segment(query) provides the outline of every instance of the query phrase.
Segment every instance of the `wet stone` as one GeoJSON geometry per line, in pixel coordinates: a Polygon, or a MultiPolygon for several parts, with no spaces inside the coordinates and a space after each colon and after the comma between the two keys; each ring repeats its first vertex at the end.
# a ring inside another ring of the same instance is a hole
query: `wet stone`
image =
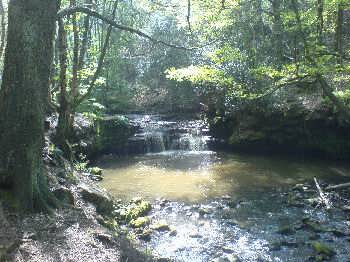
{"type": "Polygon", "coordinates": [[[151,225],[150,228],[157,231],[170,231],[170,227],[166,221],[159,221],[156,223],[151,225]]]}
{"type": "Polygon", "coordinates": [[[296,232],[292,226],[288,225],[284,226],[283,226],[276,232],[283,235],[291,235],[296,233],[296,232]]]}
{"type": "Polygon", "coordinates": [[[336,254],[334,250],[329,246],[323,243],[319,242],[313,242],[311,244],[313,248],[318,254],[322,254],[330,257],[336,254]]]}
{"type": "Polygon", "coordinates": [[[235,252],[235,250],[233,248],[229,247],[224,247],[222,248],[223,252],[228,253],[230,254],[235,252]]]}

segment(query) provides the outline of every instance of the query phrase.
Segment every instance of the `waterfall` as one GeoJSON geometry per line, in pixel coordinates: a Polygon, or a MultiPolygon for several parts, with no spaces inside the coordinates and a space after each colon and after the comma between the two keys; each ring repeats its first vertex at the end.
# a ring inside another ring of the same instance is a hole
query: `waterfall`
{"type": "Polygon", "coordinates": [[[207,134],[208,132],[208,128],[205,122],[201,120],[194,120],[190,121],[186,120],[178,121],[164,121],[159,115],[133,115],[132,121],[137,123],[140,127],[139,131],[137,133],[133,138],[129,139],[129,152],[134,153],[156,153],[171,150],[194,151],[207,151],[207,143],[210,138],[207,134]]]}
{"type": "Polygon", "coordinates": [[[146,153],[157,152],[161,152],[166,150],[166,147],[164,141],[163,133],[159,132],[149,132],[145,134],[146,153]]]}

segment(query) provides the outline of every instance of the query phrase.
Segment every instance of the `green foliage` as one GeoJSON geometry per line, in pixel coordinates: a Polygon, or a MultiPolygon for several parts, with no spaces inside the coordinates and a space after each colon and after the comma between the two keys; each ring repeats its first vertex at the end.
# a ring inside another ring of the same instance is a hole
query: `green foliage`
{"type": "MultiPolygon", "coordinates": [[[[77,110],[98,116],[105,114],[125,113],[137,111],[184,112],[196,111],[200,102],[210,106],[211,110],[218,112],[229,112],[244,104],[259,100],[264,101],[260,106],[270,108],[282,103],[280,96],[310,94],[318,89],[316,81],[319,76],[324,77],[342,103],[349,103],[350,51],[349,36],[346,30],[342,30],[341,51],[335,47],[338,35],[338,8],[349,4],[347,0],[323,0],[322,21],[318,12],[317,1],[305,0],[286,1],[268,0],[209,0],[192,0],[189,15],[187,1],[172,0],[142,1],[123,1],[118,4],[118,22],[144,31],[156,39],[181,46],[200,47],[189,51],[167,47],[136,36],[122,30],[112,32],[110,44],[104,63],[103,71],[97,80],[93,97],[81,104],[77,110]],[[319,30],[321,22],[323,26],[321,36],[319,30]]],[[[80,94],[86,93],[96,68],[107,26],[99,24],[92,18],[93,26],[84,65],[79,72],[80,86],[79,90],[80,94]]],[[[73,31],[72,23],[67,18],[65,25],[68,34],[69,56],[69,65],[72,65],[73,51],[72,47],[73,31]]],[[[111,13],[110,6],[97,2],[95,9],[104,14],[111,13]]],[[[84,31],[83,24],[85,15],[77,15],[79,37],[82,38],[84,31]]],[[[68,65],[68,83],[72,82],[72,67],[68,65]]],[[[69,5],[68,1],[64,1],[63,5],[69,5]]],[[[325,99],[327,103],[333,100],[325,99]]],[[[57,99],[59,93],[55,92],[57,99]]]]}

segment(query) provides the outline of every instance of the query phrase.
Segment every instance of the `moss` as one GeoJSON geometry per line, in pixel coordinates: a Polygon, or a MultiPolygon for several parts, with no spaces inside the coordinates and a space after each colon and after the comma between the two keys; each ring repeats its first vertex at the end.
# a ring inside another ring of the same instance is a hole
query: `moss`
{"type": "Polygon", "coordinates": [[[95,151],[102,153],[110,153],[122,151],[128,140],[136,131],[135,127],[130,124],[127,118],[120,116],[112,116],[114,117],[103,118],[96,120],[95,124],[96,128],[95,147],[95,151]]]}
{"type": "Polygon", "coordinates": [[[19,204],[12,192],[9,190],[0,190],[0,200],[7,204],[9,207],[14,209],[17,210],[19,209],[19,204]]]}
{"type": "Polygon", "coordinates": [[[163,221],[159,221],[156,223],[151,225],[151,227],[153,230],[162,231],[170,231],[170,228],[167,222],[162,220],[163,221]]]}
{"type": "Polygon", "coordinates": [[[305,228],[306,228],[314,232],[318,233],[325,232],[330,231],[328,230],[327,229],[322,227],[318,221],[314,221],[309,219],[310,218],[304,218],[302,222],[303,222],[305,228]]]}
{"type": "Polygon", "coordinates": [[[314,249],[318,254],[322,254],[330,257],[334,255],[335,255],[335,251],[330,247],[323,243],[319,242],[312,242],[311,244],[314,249]]]}
{"type": "Polygon", "coordinates": [[[104,226],[115,233],[115,235],[118,231],[119,233],[120,228],[118,222],[113,218],[109,218],[105,220],[104,219],[102,223],[103,225],[104,226]]]}
{"type": "Polygon", "coordinates": [[[151,210],[152,208],[151,204],[148,202],[143,200],[137,204],[132,204],[128,207],[126,212],[125,213],[125,220],[128,222],[139,217],[147,215],[151,210]]]}
{"type": "Polygon", "coordinates": [[[103,170],[101,168],[97,167],[92,167],[90,170],[93,175],[102,176],[102,172],[103,170]]]}
{"type": "Polygon", "coordinates": [[[235,131],[234,135],[233,133],[229,139],[229,143],[232,145],[250,142],[254,142],[258,141],[263,140],[266,138],[266,134],[260,131],[249,130],[239,133],[236,133],[235,131]]]}
{"type": "Polygon", "coordinates": [[[129,224],[131,224],[129,225],[135,228],[139,228],[144,227],[150,223],[150,218],[148,217],[138,217],[138,218],[131,220],[129,224]]]}

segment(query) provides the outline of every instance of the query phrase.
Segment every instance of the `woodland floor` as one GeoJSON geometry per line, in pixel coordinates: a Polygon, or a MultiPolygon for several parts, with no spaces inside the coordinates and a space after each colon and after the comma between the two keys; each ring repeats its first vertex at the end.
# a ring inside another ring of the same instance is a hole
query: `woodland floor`
{"type": "Polygon", "coordinates": [[[75,199],[75,203],[74,207],[68,207],[57,210],[54,215],[39,214],[22,217],[15,213],[11,213],[4,208],[0,200],[0,261],[65,261],[117,261],[128,262],[148,261],[149,259],[135,249],[130,242],[122,237],[115,237],[112,232],[100,225],[98,221],[101,217],[95,212],[95,207],[85,201],[79,196],[77,188],[82,184],[86,187],[87,183],[90,187],[96,186],[91,183],[81,182],[77,185],[74,185],[70,190],[73,194],[75,199]]]}

